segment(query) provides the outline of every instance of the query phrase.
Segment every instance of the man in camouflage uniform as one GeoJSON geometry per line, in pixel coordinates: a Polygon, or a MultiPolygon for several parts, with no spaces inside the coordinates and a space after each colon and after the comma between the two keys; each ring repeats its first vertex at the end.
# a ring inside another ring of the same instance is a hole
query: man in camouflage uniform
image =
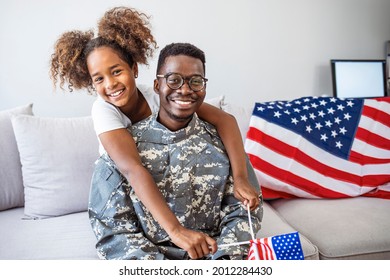
{"type": "MultiPolygon", "coordinates": [[[[184,79],[176,86],[174,80],[167,77],[159,83],[155,80],[155,88],[160,96],[160,111],[133,125],[132,134],[137,145],[143,165],[149,170],[171,209],[184,227],[203,232],[216,240],[218,244],[228,244],[251,239],[247,211],[233,195],[233,182],[229,160],[222,142],[213,126],[199,119],[195,113],[196,106],[189,106],[191,98],[200,104],[204,98],[205,79],[191,76],[186,84],[184,79]],[[189,91],[187,100],[168,97],[173,90],[189,91]],[[191,90],[200,87],[203,82],[202,90],[191,90]]],[[[173,244],[164,229],[155,221],[150,213],[140,201],[131,187],[119,172],[110,158],[105,154],[97,164],[98,173],[113,187],[106,194],[99,192],[102,199],[90,203],[90,218],[95,233],[98,238],[97,248],[101,257],[111,259],[188,259],[187,252],[173,244]]],[[[189,44],[171,44],[161,51],[170,53],[169,60],[165,59],[163,65],[158,67],[158,72],[173,60],[186,56],[195,59],[188,50],[202,51],[189,44]]],[[[248,246],[230,246],[219,248],[215,254],[205,257],[211,259],[244,259],[248,251],[248,246]]],[[[254,233],[259,230],[262,217],[262,207],[251,212],[254,233]]],[[[248,171],[252,185],[259,187],[252,168],[248,161],[248,171]]],[[[181,64],[180,60],[172,62],[181,64]]]]}

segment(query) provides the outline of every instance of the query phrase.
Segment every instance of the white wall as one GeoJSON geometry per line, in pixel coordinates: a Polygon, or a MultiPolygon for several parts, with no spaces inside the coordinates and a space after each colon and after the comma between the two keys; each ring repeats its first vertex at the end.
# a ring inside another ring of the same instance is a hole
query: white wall
{"type": "MultiPolygon", "coordinates": [[[[0,4],[0,110],[33,102],[35,114],[39,116],[56,116],[61,117],[89,115],[94,97],[83,92],[71,93],[59,91],[54,92],[48,74],[50,57],[54,43],[61,33],[73,29],[93,29],[97,21],[107,9],[120,5],[131,6],[151,15],[152,30],[160,47],[172,42],[192,42],[206,52],[209,98],[224,94],[228,101],[248,106],[254,102],[278,99],[290,99],[306,95],[332,94],[331,74],[329,59],[336,58],[384,59],[385,55],[385,42],[390,40],[390,0],[199,0],[195,1],[171,0],[136,0],[132,1],[108,0],[2,0],[0,4]]],[[[158,50],[149,67],[142,67],[138,82],[152,85],[158,54],[158,50]]]]}

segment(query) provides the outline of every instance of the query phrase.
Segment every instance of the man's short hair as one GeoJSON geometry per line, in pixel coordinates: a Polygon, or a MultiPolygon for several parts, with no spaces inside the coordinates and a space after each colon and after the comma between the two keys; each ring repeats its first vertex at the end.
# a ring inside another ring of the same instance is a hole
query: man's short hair
{"type": "Polygon", "coordinates": [[[157,69],[156,73],[159,74],[159,72],[161,68],[164,64],[167,57],[172,56],[184,55],[198,59],[200,59],[202,63],[204,72],[205,72],[205,56],[204,52],[195,46],[189,43],[172,43],[170,44],[165,46],[160,52],[158,60],[157,69]]]}

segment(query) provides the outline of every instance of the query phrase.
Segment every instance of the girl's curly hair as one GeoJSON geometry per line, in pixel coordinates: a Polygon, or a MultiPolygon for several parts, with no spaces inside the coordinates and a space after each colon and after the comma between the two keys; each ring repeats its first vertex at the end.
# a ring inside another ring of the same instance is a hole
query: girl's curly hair
{"type": "Polygon", "coordinates": [[[51,57],[50,76],[55,87],[59,83],[61,89],[67,82],[69,90],[86,88],[89,92],[93,91],[92,81],[89,74],[87,66],[87,58],[90,53],[97,48],[105,46],[110,47],[117,52],[119,56],[131,66],[135,63],[143,64],[147,65],[147,59],[153,55],[153,51],[157,48],[157,44],[153,36],[149,27],[148,16],[131,8],[125,7],[116,7],[106,12],[102,18],[98,21],[98,33],[95,39],[93,30],[85,31],[71,31],[63,33],[54,45],[54,52],[51,57]]]}

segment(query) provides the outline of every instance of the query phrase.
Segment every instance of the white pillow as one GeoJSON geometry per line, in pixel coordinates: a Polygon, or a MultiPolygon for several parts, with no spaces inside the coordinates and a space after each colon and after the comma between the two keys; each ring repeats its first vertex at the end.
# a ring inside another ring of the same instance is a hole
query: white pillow
{"type": "Polygon", "coordinates": [[[22,106],[0,112],[0,190],[0,211],[3,210],[16,207],[20,207],[24,205],[24,200],[22,176],[21,165],[19,155],[15,138],[11,122],[11,115],[22,114],[32,115],[32,104],[22,106]]]}
{"type": "Polygon", "coordinates": [[[21,159],[25,199],[25,215],[31,218],[45,218],[83,211],[87,210],[91,176],[92,176],[95,161],[98,157],[98,141],[94,131],[91,117],[67,118],[46,118],[30,116],[13,116],[12,123],[21,159]]]}
{"type": "Polygon", "coordinates": [[[218,108],[221,109],[221,107],[224,101],[224,95],[223,95],[216,97],[212,98],[208,98],[203,101],[218,108]]]}
{"type": "Polygon", "coordinates": [[[236,104],[236,105],[226,102],[223,101],[221,105],[222,110],[234,116],[235,117],[240,130],[243,141],[245,141],[247,132],[248,132],[250,119],[253,110],[253,106],[248,107],[244,107],[236,104]]]}

